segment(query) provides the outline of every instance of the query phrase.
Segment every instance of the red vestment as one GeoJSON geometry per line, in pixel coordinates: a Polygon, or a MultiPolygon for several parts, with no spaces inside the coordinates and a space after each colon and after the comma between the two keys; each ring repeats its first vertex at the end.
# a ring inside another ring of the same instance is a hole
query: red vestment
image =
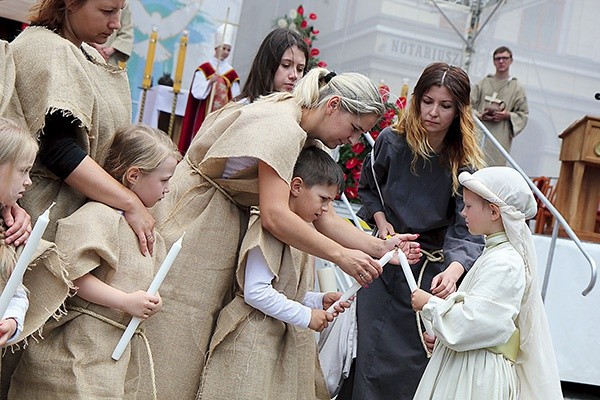
{"type": "MultiPolygon", "coordinates": [[[[198,131],[207,114],[222,107],[231,100],[232,96],[231,88],[234,82],[239,81],[239,77],[235,70],[231,69],[224,74],[218,76],[218,80],[215,85],[215,92],[212,105],[212,110],[207,111],[210,100],[210,94],[206,98],[201,100],[197,99],[192,95],[191,91],[194,81],[192,80],[184,117],[182,123],[181,133],[178,144],[179,151],[183,154],[186,152],[193,138],[198,131]]],[[[206,80],[209,80],[216,72],[210,62],[205,62],[196,69],[204,74],[206,80]]],[[[193,74],[195,79],[196,73],[193,74]]]]}

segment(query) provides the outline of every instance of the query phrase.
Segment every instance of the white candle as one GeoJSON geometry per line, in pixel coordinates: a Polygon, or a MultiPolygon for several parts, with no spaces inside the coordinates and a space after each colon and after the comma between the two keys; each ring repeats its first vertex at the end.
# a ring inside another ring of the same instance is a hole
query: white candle
{"type": "MultiPolygon", "coordinates": [[[[353,296],[355,295],[358,290],[363,286],[356,281],[349,289],[342,294],[341,298],[328,308],[325,312],[332,313],[335,311],[335,306],[339,305],[340,302],[347,301],[353,296]]],[[[377,261],[382,267],[388,263],[393,257],[397,250],[393,250],[386,253],[382,258],[377,261]]]]}
{"type": "MultiPolygon", "coordinates": [[[[156,294],[160,286],[164,280],[174,261],[181,249],[184,233],[172,246],[164,260],[156,275],[151,283],[147,293],[154,295],[156,294]]],[[[133,317],[130,321],[120,340],[114,350],[111,358],[115,360],[119,360],[128,344],[133,336],[137,328],[142,321],[142,319],[138,317],[133,317]]]]}
{"type": "MultiPolygon", "coordinates": [[[[418,289],[418,287],[407,259],[403,252],[399,251],[398,253],[401,266],[404,274],[408,283],[411,293],[418,289]]],[[[433,329],[430,322],[424,318],[422,318],[423,324],[429,336],[434,337],[433,329]]]]}
{"type": "Polygon", "coordinates": [[[50,210],[55,203],[52,203],[48,209],[43,214],[39,216],[23,250],[13,270],[0,297],[0,318],[4,316],[10,302],[22,280],[25,272],[28,266],[31,262],[44,232],[49,222],[49,216],[50,210]]]}
{"type": "Polygon", "coordinates": [[[317,270],[317,274],[319,285],[320,291],[325,293],[328,292],[337,292],[337,282],[335,272],[335,267],[325,267],[317,270]]]}

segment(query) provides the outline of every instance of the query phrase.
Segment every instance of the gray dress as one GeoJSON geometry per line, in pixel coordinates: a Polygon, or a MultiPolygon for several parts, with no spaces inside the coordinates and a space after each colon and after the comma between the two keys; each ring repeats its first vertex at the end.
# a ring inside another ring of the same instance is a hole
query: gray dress
{"type": "MultiPolygon", "coordinates": [[[[429,162],[419,159],[416,166],[417,175],[410,171],[413,154],[404,137],[387,127],[376,140],[374,151],[375,159],[374,167],[377,180],[381,189],[385,207],[381,203],[371,168],[370,158],[365,159],[359,186],[359,195],[363,204],[358,216],[373,224],[373,213],[384,210],[387,219],[398,233],[418,233],[421,248],[429,252],[443,249],[444,261],[428,263],[423,273],[421,288],[429,291],[433,277],[441,272],[453,261],[458,261],[468,269],[483,250],[483,237],[470,235],[460,212],[463,206],[462,198],[453,195],[451,171],[435,155],[429,162]]],[[[338,399],[343,400],[396,399],[412,399],[428,360],[421,341],[415,315],[411,308],[409,288],[401,268],[390,266],[384,268],[382,276],[357,295],[358,345],[357,356],[350,377],[344,383],[338,399]]],[[[411,268],[417,280],[425,258],[411,268]]]]}

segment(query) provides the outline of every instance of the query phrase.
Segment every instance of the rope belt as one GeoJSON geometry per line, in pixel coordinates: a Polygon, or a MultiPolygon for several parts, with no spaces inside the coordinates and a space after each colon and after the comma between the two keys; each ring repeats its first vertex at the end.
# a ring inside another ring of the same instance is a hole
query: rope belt
{"type": "MultiPolygon", "coordinates": [[[[138,327],[134,333],[137,334],[143,339],[147,351],[150,367],[150,371],[152,387],[153,399],[157,400],[157,395],[156,380],[154,364],[153,358],[148,338],[145,334],[143,328],[138,327]]],[[[74,311],[82,313],[90,316],[108,324],[118,328],[124,331],[126,328],[126,326],[102,315],[84,308],[75,306],[67,306],[67,311],[74,311]]]]}
{"type": "MultiPolygon", "coordinates": [[[[421,268],[418,276],[417,283],[417,287],[421,287],[422,280],[424,273],[425,269],[429,262],[433,262],[437,263],[445,261],[442,249],[429,252],[425,250],[421,249],[421,253],[425,255],[426,259],[421,268]]],[[[424,340],[422,333],[421,313],[420,311],[415,313],[417,330],[420,340],[428,358],[431,358],[431,353],[428,349],[424,340]]]]}
{"type": "Polygon", "coordinates": [[[186,154],[184,158],[192,170],[198,174],[222,194],[230,201],[239,208],[243,209],[247,209],[247,207],[243,206],[233,199],[231,195],[211,178],[205,174],[190,160],[188,155],[186,154]]]}

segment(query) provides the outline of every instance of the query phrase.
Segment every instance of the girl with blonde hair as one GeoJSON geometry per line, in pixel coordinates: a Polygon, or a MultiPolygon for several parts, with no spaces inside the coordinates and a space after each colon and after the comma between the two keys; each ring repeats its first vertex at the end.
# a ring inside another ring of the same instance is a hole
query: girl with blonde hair
{"type": "MultiPolygon", "coordinates": [[[[403,231],[420,235],[418,241],[425,256],[412,269],[418,284],[435,295],[443,298],[456,290],[456,282],[471,265],[482,250],[482,238],[469,235],[460,212],[462,203],[457,176],[462,169],[476,169],[482,166],[481,153],[477,145],[471,108],[469,102],[470,85],[468,76],[461,68],[442,63],[433,63],[426,67],[415,86],[409,108],[402,119],[392,128],[385,129],[377,139],[372,156],[364,162],[359,187],[359,195],[363,203],[359,216],[377,226],[380,238],[403,231]]],[[[411,399],[428,360],[426,344],[421,341],[421,325],[410,305],[410,291],[403,272],[397,268],[387,268],[380,279],[358,294],[357,304],[358,338],[357,356],[349,379],[344,382],[337,399],[379,399],[384,398],[411,399]]]]}
{"type": "MultiPolygon", "coordinates": [[[[0,321],[0,347],[18,342],[40,329],[46,320],[57,311],[67,295],[69,284],[64,275],[62,261],[54,245],[43,240],[38,246],[32,262],[33,268],[27,270],[23,281],[18,287],[0,321]]],[[[26,131],[23,127],[6,118],[0,118],[0,199],[0,207],[13,207],[31,184],[29,173],[33,164],[38,148],[37,142],[26,131]]],[[[7,227],[0,217],[0,286],[3,290],[18,260],[22,246],[17,246],[13,243],[7,244],[5,236],[7,227]]]]}
{"type": "MultiPolygon", "coordinates": [[[[157,235],[154,255],[142,255],[137,249],[137,237],[129,227],[122,210],[115,209],[99,202],[90,201],[71,215],[58,222],[56,241],[58,248],[69,257],[69,274],[77,288],[76,294],[66,302],[67,315],[47,327],[44,341],[33,343],[24,353],[12,379],[9,398],[44,398],[48,399],[83,398],[134,398],[142,385],[152,387],[152,376],[140,375],[146,356],[142,347],[143,334],[134,337],[122,357],[117,361],[111,360],[111,355],[131,317],[146,319],[158,312],[163,305],[159,295],[151,295],[146,292],[165,253],[163,240],[157,235]]],[[[143,125],[133,125],[118,131],[108,152],[105,167],[108,173],[134,193],[146,207],[152,207],[169,192],[169,181],[180,158],[177,149],[165,133],[143,125]]]]}

